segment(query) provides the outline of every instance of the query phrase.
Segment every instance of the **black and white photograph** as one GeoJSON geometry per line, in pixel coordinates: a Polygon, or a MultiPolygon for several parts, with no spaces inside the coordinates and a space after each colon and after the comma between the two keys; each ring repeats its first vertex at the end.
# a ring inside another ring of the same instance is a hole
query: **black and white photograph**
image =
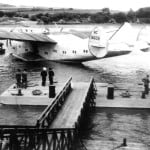
{"type": "Polygon", "coordinates": [[[83,0],[20,0],[0,0],[0,150],[150,150],[150,49],[150,1],[148,0],[83,0]]]}

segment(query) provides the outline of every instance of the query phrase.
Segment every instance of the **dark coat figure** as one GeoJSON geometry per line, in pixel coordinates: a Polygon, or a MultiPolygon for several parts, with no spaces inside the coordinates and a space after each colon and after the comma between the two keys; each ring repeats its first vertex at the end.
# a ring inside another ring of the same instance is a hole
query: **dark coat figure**
{"type": "Polygon", "coordinates": [[[22,73],[22,84],[23,88],[27,88],[27,72],[25,68],[24,71],[22,73]]]}
{"type": "Polygon", "coordinates": [[[149,94],[149,75],[148,75],[143,79],[141,80],[144,82],[144,86],[145,94],[149,94]]]}
{"type": "Polygon", "coordinates": [[[53,84],[53,80],[54,74],[53,70],[50,68],[49,69],[49,73],[48,71],[49,77],[49,81],[51,85],[53,84]]]}
{"type": "Polygon", "coordinates": [[[16,73],[16,78],[17,84],[17,88],[21,88],[21,70],[19,68],[16,73]]]}
{"type": "Polygon", "coordinates": [[[45,86],[46,85],[46,81],[47,73],[45,66],[41,72],[42,82],[42,86],[45,86]]]}

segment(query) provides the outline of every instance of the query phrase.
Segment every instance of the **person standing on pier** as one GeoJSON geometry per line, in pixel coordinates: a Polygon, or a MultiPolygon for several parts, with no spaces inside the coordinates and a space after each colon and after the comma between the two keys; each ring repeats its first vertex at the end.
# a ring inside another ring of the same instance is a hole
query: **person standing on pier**
{"type": "Polygon", "coordinates": [[[43,67],[43,70],[41,72],[42,82],[42,86],[45,86],[46,84],[47,71],[46,67],[43,67]]]}
{"type": "Polygon", "coordinates": [[[149,94],[149,75],[146,76],[146,77],[142,79],[142,80],[144,84],[144,90],[145,94],[149,94]]]}
{"type": "Polygon", "coordinates": [[[22,73],[22,86],[23,88],[27,88],[27,72],[25,68],[24,71],[22,73]]]}
{"type": "Polygon", "coordinates": [[[17,87],[17,88],[21,88],[21,70],[19,69],[17,69],[16,75],[17,87]]]}
{"type": "Polygon", "coordinates": [[[53,68],[49,68],[49,73],[48,71],[49,78],[49,82],[52,86],[53,82],[54,73],[52,69],[53,68]]]}

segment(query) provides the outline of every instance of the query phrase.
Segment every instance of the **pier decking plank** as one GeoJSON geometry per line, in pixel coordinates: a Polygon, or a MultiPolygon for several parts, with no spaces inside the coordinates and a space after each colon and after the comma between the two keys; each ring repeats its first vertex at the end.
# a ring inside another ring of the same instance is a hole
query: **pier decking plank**
{"type": "Polygon", "coordinates": [[[73,87],[72,91],[67,98],[67,99],[63,107],[60,111],[50,127],[51,128],[74,128],[75,122],[76,122],[78,117],[80,114],[80,112],[83,106],[84,100],[85,102],[84,96],[86,92],[86,88],[87,89],[89,84],[88,83],[84,83],[80,82],[78,83],[74,83],[72,89],[73,87]]]}

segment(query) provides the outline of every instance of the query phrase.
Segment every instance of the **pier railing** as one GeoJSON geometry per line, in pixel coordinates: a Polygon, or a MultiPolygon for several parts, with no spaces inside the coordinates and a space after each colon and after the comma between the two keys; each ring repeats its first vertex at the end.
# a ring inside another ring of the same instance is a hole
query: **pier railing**
{"type": "Polygon", "coordinates": [[[88,112],[89,112],[89,109],[95,107],[96,104],[94,100],[95,100],[96,96],[96,91],[97,93],[95,82],[93,77],[91,77],[88,88],[87,89],[84,94],[83,99],[85,100],[83,104],[79,115],[78,116],[77,120],[75,124],[75,127],[77,131],[79,131],[84,123],[84,121],[88,112]]]}
{"type": "Polygon", "coordinates": [[[23,128],[19,128],[17,129],[0,129],[0,150],[72,150],[73,148],[73,144],[75,136],[75,130],[73,129],[41,129],[23,128]]]}
{"type": "Polygon", "coordinates": [[[48,105],[41,115],[37,121],[36,126],[39,128],[45,128],[49,127],[52,122],[61,108],[63,104],[66,99],[66,97],[71,90],[71,85],[72,77],[70,77],[68,81],[66,83],[64,87],[61,91],[60,94],[59,92],[52,104],[48,105]]]}

